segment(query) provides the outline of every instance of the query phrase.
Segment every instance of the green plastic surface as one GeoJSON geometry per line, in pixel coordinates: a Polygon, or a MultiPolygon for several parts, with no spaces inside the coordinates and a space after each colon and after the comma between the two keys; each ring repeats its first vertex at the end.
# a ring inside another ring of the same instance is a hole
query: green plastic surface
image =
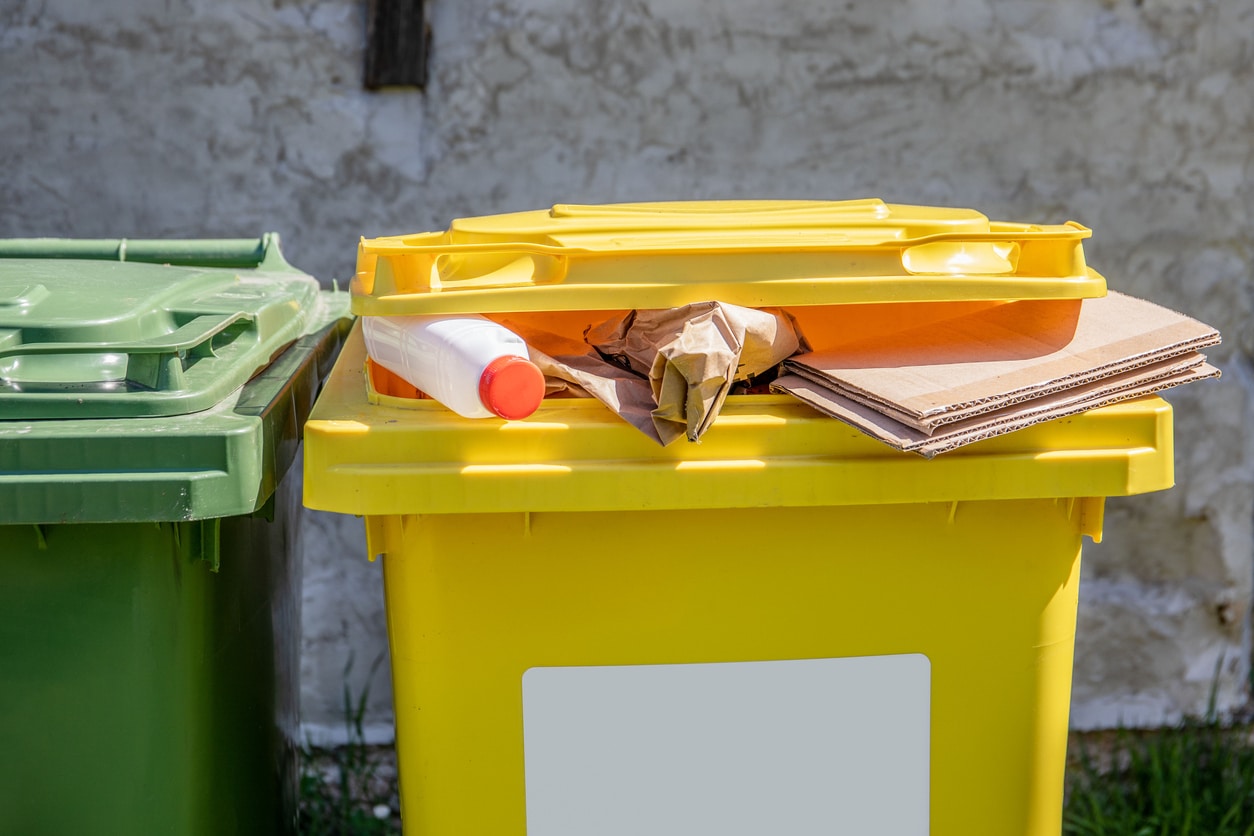
{"type": "Polygon", "coordinates": [[[292,269],[283,259],[278,248],[278,236],[274,233],[267,233],[256,239],[203,239],[181,240],[30,238],[24,239],[0,239],[0,258],[81,259],[229,268],[252,268],[263,267],[285,270],[292,269]]]}
{"type": "MultiPolygon", "coordinates": [[[[273,348],[240,335],[220,352],[221,358],[200,358],[187,372],[220,359],[229,367],[197,391],[197,399],[212,394],[214,400],[187,414],[130,417],[136,402],[146,406],[149,392],[16,391],[0,389],[0,523],[130,522],[195,520],[251,513],[264,504],[295,458],[304,421],[349,327],[348,294],[318,291],[315,280],[288,267],[281,272],[259,271],[245,276],[232,269],[172,268],[130,263],[0,260],[0,270],[17,265],[41,264],[52,275],[100,275],[103,268],[117,268],[117,298],[107,300],[108,311],[156,311],[152,318],[165,320],[168,299],[186,306],[188,287],[207,288],[216,305],[236,292],[238,305],[256,311],[255,321],[275,319],[273,348]],[[32,398],[47,406],[34,412],[68,412],[72,417],[31,416],[28,406],[32,398]],[[226,361],[246,356],[242,363],[226,361]]],[[[64,315],[51,325],[63,332],[91,332],[92,328],[148,327],[141,318],[103,316],[105,301],[91,318],[89,304],[71,299],[57,305],[64,315]]],[[[272,238],[268,238],[270,262],[281,261],[272,238]]],[[[89,338],[79,334],[80,345],[90,345],[89,338]]]]}
{"type": "Polygon", "coordinates": [[[296,831],[299,622],[299,563],[293,545],[299,513],[299,480],[287,478],[262,513],[198,522],[0,526],[0,659],[5,660],[0,699],[0,836],[59,834],[198,836],[243,834],[292,836],[296,831]]]}
{"type": "Polygon", "coordinates": [[[210,409],[243,384],[297,338],[315,329],[328,318],[328,301],[315,280],[286,264],[279,250],[277,235],[241,241],[132,242],[127,251],[132,260],[106,260],[110,242],[44,240],[41,258],[38,239],[0,242],[0,419],[91,418],[177,415],[210,409]],[[135,262],[135,250],[151,259],[166,258],[166,264],[135,262]]]}
{"type": "Polygon", "coordinates": [[[317,333],[302,338],[248,384],[211,409],[199,413],[161,418],[80,419],[57,421],[0,421],[0,523],[126,522],[202,519],[249,513],[262,506],[296,457],[303,427],[322,381],[337,355],[349,321],[340,319],[317,333]]]}
{"type": "Polygon", "coordinates": [[[1,243],[0,280],[0,751],[0,835],[69,834],[208,836],[219,834],[295,834],[298,779],[296,760],[299,640],[299,480],[284,477],[298,454],[303,424],[348,330],[348,294],[320,292],[315,281],[284,263],[274,236],[239,242],[129,242],[135,252],[178,266],[123,261],[102,242],[54,241],[1,243]]]}

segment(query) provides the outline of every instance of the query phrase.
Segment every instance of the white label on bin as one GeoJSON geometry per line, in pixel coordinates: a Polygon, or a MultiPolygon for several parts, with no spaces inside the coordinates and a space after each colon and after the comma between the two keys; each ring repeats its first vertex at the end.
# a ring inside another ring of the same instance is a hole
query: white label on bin
{"type": "Polygon", "coordinates": [[[722,836],[829,836],[834,833],[921,836],[929,826],[930,662],[923,654],[845,658],[700,664],[531,668],[522,677],[527,836],[690,836],[707,833],[722,836]]]}

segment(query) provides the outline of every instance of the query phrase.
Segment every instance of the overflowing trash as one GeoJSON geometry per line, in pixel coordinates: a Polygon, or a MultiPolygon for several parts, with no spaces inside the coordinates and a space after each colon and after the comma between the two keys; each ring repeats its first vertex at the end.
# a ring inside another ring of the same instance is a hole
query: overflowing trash
{"type": "MultiPolygon", "coordinates": [[[[454,381],[465,378],[466,397],[477,400],[481,374],[489,374],[495,354],[471,370],[464,359],[430,363],[430,380],[448,394],[429,393],[458,413],[472,417],[524,418],[540,404],[540,394],[596,398],[664,447],[683,436],[694,443],[712,426],[735,383],[752,381],[787,394],[894,447],[928,457],[1025,427],[1221,374],[1198,350],[1221,341],[1216,329],[1144,300],[1111,291],[1106,297],[1075,302],[1008,302],[916,328],[812,351],[790,315],[781,309],[753,309],[711,301],[665,310],[635,310],[588,327],[582,342],[503,317],[498,328],[526,346],[544,385],[528,380],[527,406],[512,415],[460,407],[454,381]]],[[[366,319],[367,346],[372,346],[371,318],[366,319]]],[[[391,357],[382,365],[399,368],[400,362],[391,357]]]]}
{"type": "Polygon", "coordinates": [[[544,398],[593,397],[657,443],[697,442],[711,429],[730,394],[784,393],[895,448],[928,457],[1028,426],[1220,374],[1197,350],[1220,342],[1217,330],[1165,308],[1112,291],[1085,262],[1081,242],[1090,232],[1075,222],[1053,226],[994,222],[970,210],[890,205],[874,201],[641,204],[599,207],[557,206],[547,211],[458,220],[445,232],[362,241],[354,297],[372,360],[464,417],[526,418],[544,398]],[[462,350],[437,336],[472,331],[495,346],[462,350]],[[480,399],[491,388],[502,408],[480,399]]]}
{"type": "Polygon", "coordinates": [[[805,346],[791,317],[779,310],[757,310],[713,301],[664,310],[636,310],[601,322],[588,330],[583,344],[516,323],[510,323],[528,341],[534,361],[554,383],[553,390],[567,388],[570,394],[595,397],[664,446],[682,437],[695,442],[708,430],[735,383],[747,381],[773,368],[805,346]]]}
{"type": "Polygon", "coordinates": [[[1012,302],[923,328],[796,356],[784,363],[786,374],[770,384],[773,391],[786,392],[892,446],[929,456],[1035,424],[1220,374],[1196,349],[1218,344],[1221,335],[1213,328],[1157,305],[1112,291],[1105,297],[1073,303],[1012,302]]]}

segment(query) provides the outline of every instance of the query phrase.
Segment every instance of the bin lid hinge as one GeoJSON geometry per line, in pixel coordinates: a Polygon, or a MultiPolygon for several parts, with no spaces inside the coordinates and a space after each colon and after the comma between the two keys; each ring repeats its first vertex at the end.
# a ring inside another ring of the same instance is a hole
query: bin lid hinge
{"type": "Polygon", "coordinates": [[[175,546],[180,557],[190,562],[207,562],[211,572],[218,573],[220,569],[220,518],[174,523],[173,528],[175,546]]]}
{"type": "Polygon", "coordinates": [[[367,555],[370,562],[374,562],[377,558],[386,556],[390,548],[401,542],[405,522],[403,518],[393,515],[376,516],[365,516],[365,523],[367,546],[367,555]]]}
{"type": "Polygon", "coordinates": [[[1078,500],[1079,511],[1078,528],[1080,534],[1089,536],[1094,543],[1101,543],[1104,523],[1104,511],[1105,497],[1086,497],[1078,500]]]}

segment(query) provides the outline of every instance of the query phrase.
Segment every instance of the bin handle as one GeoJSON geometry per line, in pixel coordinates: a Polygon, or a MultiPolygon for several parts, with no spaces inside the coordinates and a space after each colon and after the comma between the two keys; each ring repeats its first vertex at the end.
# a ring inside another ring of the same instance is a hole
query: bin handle
{"type": "Polygon", "coordinates": [[[237,323],[253,324],[256,316],[250,312],[238,311],[227,314],[199,315],[174,331],[149,339],[126,342],[59,342],[22,344],[0,348],[0,358],[45,355],[127,354],[126,380],[150,389],[177,390],[185,386],[183,359],[187,356],[214,357],[213,339],[237,323]]]}
{"type": "Polygon", "coordinates": [[[1090,229],[1072,220],[1060,225],[1047,227],[999,223],[989,232],[944,232],[908,237],[849,235],[839,230],[812,229],[803,234],[787,234],[768,229],[733,237],[715,232],[680,234],[669,233],[640,235],[629,230],[618,233],[604,233],[586,237],[601,242],[617,238],[630,239],[630,246],[618,248],[589,248],[577,245],[578,235],[562,244],[520,240],[454,243],[432,234],[361,239],[359,249],[361,254],[378,256],[513,255],[535,255],[561,257],[595,255],[704,253],[713,251],[828,252],[883,249],[901,251],[918,245],[943,242],[972,242],[1003,244],[1053,240],[1078,241],[1092,237],[1090,229]]]}
{"type": "Polygon", "coordinates": [[[44,238],[0,239],[0,258],[97,260],[162,264],[175,266],[291,270],[280,251],[278,233],[269,232],[257,238],[237,239],[76,239],[44,238]]]}

